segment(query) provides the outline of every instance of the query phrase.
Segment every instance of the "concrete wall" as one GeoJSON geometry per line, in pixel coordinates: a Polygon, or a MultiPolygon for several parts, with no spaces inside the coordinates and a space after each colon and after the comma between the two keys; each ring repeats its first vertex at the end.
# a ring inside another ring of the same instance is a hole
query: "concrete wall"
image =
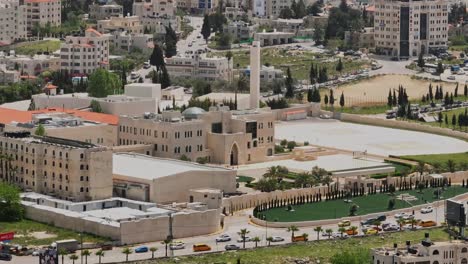
{"type": "Polygon", "coordinates": [[[275,117],[275,120],[281,121],[285,121],[287,116],[286,114],[287,112],[298,111],[306,111],[308,116],[316,117],[320,115],[321,110],[320,109],[320,104],[318,103],[307,103],[309,104],[294,105],[288,108],[282,109],[278,109],[272,110],[273,113],[275,117]]]}
{"type": "Polygon", "coordinates": [[[80,96],[47,96],[43,94],[33,95],[32,97],[34,101],[36,109],[53,108],[60,108],[64,107],[68,109],[78,109],[85,108],[89,107],[91,102],[91,98],[80,96]]]}
{"type": "Polygon", "coordinates": [[[442,135],[453,137],[465,140],[468,140],[468,133],[466,133],[445,128],[436,127],[417,123],[403,121],[374,118],[358,115],[343,113],[334,113],[334,117],[342,121],[349,122],[371,125],[377,126],[381,126],[393,128],[404,129],[417,131],[442,135]]]}

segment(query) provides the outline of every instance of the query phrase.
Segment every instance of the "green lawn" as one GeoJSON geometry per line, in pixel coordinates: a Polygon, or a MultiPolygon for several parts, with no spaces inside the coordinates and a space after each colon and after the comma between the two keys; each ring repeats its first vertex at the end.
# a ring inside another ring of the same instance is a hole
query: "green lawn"
{"type": "MultiPolygon", "coordinates": [[[[80,240],[79,233],[73,231],[52,226],[29,220],[24,220],[17,222],[0,222],[0,233],[15,231],[15,239],[11,241],[13,244],[30,245],[38,246],[39,245],[49,245],[53,242],[59,240],[69,239],[73,239],[80,240]],[[38,239],[30,234],[34,232],[45,232],[48,234],[55,235],[54,237],[38,239]]],[[[108,241],[104,238],[98,237],[93,235],[85,234],[83,241],[86,242],[101,242],[108,241]]]]}
{"type": "MultiPolygon", "coordinates": [[[[242,263],[251,264],[276,264],[293,263],[286,258],[304,258],[308,257],[312,260],[316,260],[312,263],[329,263],[331,257],[336,254],[345,251],[352,251],[358,248],[369,250],[373,248],[385,246],[391,248],[394,242],[403,247],[406,241],[411,241],[414,245],[424,239],[424,233],[429,233],[432,241],[448,241],[448,234],[440,228],[426,230],[408,231],[385,234],[385,240],[378,236],[373,236],[336,241],[337,240],[327,240],[316,242],[312,242],[292,244],[248,250],[242,250],[235,252],[227,252],[212,254],[195,255],[186,257],[182,256],[176,258],[138,261],[139,264],[152,264],[156,263],[161,264],[177,263],[192,264],[236,264],[239,257],[242,263]],[[320,262],[315,261],[320,259],[320,262]]],[[[315,240],[316,233],[308,235],[315,240]]]]}
{"type": "Polygon", "coordinates": [[[60,49],[60,41],[56,40],[44,40],[46,41],[32,42],[27,42],[19,44],[15,49],[17,54],[33,55],[37,53],[38,52],[47,52],[47,51],[51,53],[59,49],[60,49]]]}
{"type": "Polygon", "coordinates": [[[351,114],[366,115],[382,114],[383,113],[390,109],[387,105],[373,105],[371,106],[362,106],[344,107],[343,109],[335,107],[336,110],[342,112],[351,114]]]}
{"type": "MultiPolygon", "coordinates": [[[[327,62],[326,60],[330,58],[330,56],[306,51],[295,51],[294,52],[276,48],[266,48],[261,50],[261,56],[262,64],[268,64],[284,71],[289,67],[293,77],[299,80],[308,80],[310,67],[312,62],[316,65],[322,66],[326,65],[328,70],[328,76],[330,77],[337,73],[335,69],[337,62],[327,62]]],[[[233,54],[233,63],[234,67],[244,68],[250,64],[250,55],[249,51],[235,51],[233,54]]],[[[342,73],[352,72],[366,67],[367,66],[366,62],[351,60],[343,60],[344,69],[342,73]]],[[[226,51],[214,52],[208,53],[208,56],[225,56],[226,51]]]]}
{"type": "Polygon", "coordinates": [[[237,175],[237,182],[252,182],[256,179],[252,177],[239,175],[238,177],[237,175]]]}
{"type": "MultiPolygon", "coordinates": [[[[286,211],[286,207],[274,208],[260,213],[266,215],[269,221],[290,222],[315,220],[332,219],[349,216],[350,203],[346,203],[342,200],[332,200],[293,206],[295,212],[290,212],[286,211]]],[[[363,215],[380,212],[387,211],[388,201],[390,199],[390,195],[385,193],[372,195],[356,197],[352,198],[353,202],[359,206],[359,210],[357,211],[357,215],[363,215]]],[[[416,205],[423,204],[426,199],[429,203],[435,200],[433,193],[434,189],[428,188],[423,191],[423,194],[419,194],[416,190],[411,190],[396,192],[396,194],[403,193],[407,193],[415,196],[419,199],[411,203],[412,205],[400,200],[396,200],[396,204],[395,209],[405,208],[416,205]]],[[[448,198],[467,192],[468,189],[458,186],[454,186],[447,189],[443,194],[443,198],[448,198]]]]}
{"type": "Polygon", "coordinates": [[[456,166],[459,166],[462,162],[467,163],[468,161],[468,152],[464,153],[460,153],[442,154],[420,155],[416,155],[400,156],[400,158],[419,162],[422,162],[433,165],[437,163],[443,166],[446,166],[448,160],[452,160],[454,161],[456,166]]]}
{"type": "MultiPolygon", "coordinates": [[[[417,122],[422,124],[427,125],[438,127],[460,130],[460,127],[457,124],[456,126],[452,126],[452,116],[455,115],[457,119],[457,123],[458,124],[458,116],[459,114],[463,114],[467,108],[468,107],[463,107],[465,108],[461,108],[445,111],[442,112],[443,116],[443,121],[442,123],[434,122],[430,122],[428,123],[415,120],[411,120],[411,122],[417,122]],[[445,116],[447,116],[448,120],[448,124],[445,123],[445,116]]],[[[462,131],[467,132],[468,128],[464,127],[466,128],[462,128],[462,131]]],[[[457,98],[461,100],[466,100],[466,98],[460,97],[457,98]]],[[[438,113],[434,113],[433,115],[437,117],[438,117],[438,113]]]]}

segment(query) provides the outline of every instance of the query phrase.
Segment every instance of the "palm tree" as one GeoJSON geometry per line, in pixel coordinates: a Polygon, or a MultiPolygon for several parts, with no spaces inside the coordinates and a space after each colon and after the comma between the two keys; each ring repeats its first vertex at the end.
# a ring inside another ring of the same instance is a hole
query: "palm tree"
{"type": "Polygon", "coordinates": [[[358,227],[354,226],[351,226],[349,229],[351,230],[353,235],[357,234],[358,227]]]}
{"type": "Polygon", "coordinates": [[[381,223],[380,221],[376,221],[372,224],[374,224],[374,227],[375,225],[378,231],[379,229],[379,225],[380,227],[381,223]]]}
{"type": "Polygon", "coordinates": [[[303,238],[304,236],[304,241],[308,241],[308,234],[307,233],[303,233],[302,236],[303,238]]]}
{"type": "Polygon", "coordinates": [[[410,222],[412,229],[414,229],[414,225],[418,224],[418,220],[417,220],[413,218],[410,220],[410,222]]]}
{"type": "Polygon", "coordinates": [[[100,250],[99,250],[96,252],[95,253],[96,257],[97,255],[99,259],[99,264],[101,263],[101,258],[104,257],[105,253],[101,248],[100,250]]]}
{"type": "Polygon", "coordinates": [[[418,173],[419,171],[419,175],[421,176],[425,173],[423,172],[426,172],[426,167],[424,162],[419,161],[415,169],[418,173]]]}
{"type": "Polygon", "coordinates": [[[231,82],[231,75],[230,62],[233,56],[233,54],[231,50],[229,50],[225,55],[226,59],[227,57],[228,63],[229,78],[229,82],[231,82]]]}
{"type": "Polygon", "coordinates": [[[300,230],[299,229],[297,226],[293,225],[292,225],[287,228],[287,232],[291,232],[291,241],[294,237],[294,233],[300,230]]]}
{"type": "Polygon", "coordinates": [[[341,236],[342,239],[343,237],[343,236],[346,230],[346,228],[342,227],[341,227],[337,230],[340,232],[341,236]]]}
{"type": "Polygon", "coordinates": [[[243,247],[245,250],[246,237],[248,233],[249,233],[251,232],[246,229],[241,229],[239,233],[238,231],[238,235],[242,237],[241,238],[243,243],[243,247]]]}
{"type": "Polygon", "coordinates": [[[149,250],[151,251],[152,255],[152,259],[154,259],[154,255],[157,250],[157,248],[155,247],[150,247],[149,250]]]}
{"type": "Polygon", "coordinates": [[[404,230],[403,229],[403,225],[405,224],[405,220],[401,218],[398,218],[400,219],[396,219],[398,220],[396,221],[400,228],[400,231],[404,230]]]}
{"type": "Polygon", "coordinates": [[[91,255],[91,252],[87,249],[86,249],[82,251],[81,254],[81,255],[85,257],[85,264],[87,264],[87,257],[91,255]]]}
{"type": "Polygon", "coordinates": [[[265,239],[268,241],[268,246],[270,246],[272,241],[273,241],[273,237],[270,236],[265,239]]]}
{"type": "Polygon", "coordinates": [[[255,247],[256,249],[258,245],[259,244],[257,243],[261,241],[259,237],[258,236],[254,236],[256,237],[253,237],[252,241],[255,242],[255,247]]]}
{"type": "Polygon", "coordinates": [[[333,232],[333,230],[331,229],[326,229],[325,232],[326,232],[329,239],[330,239],[333,232]]]}
{"type": "Polygon", "coordinates": [[[59,248],[58,255],[62,256],[61,257],[62,263],[66,263],[64,261],[65,256],[68,255],[68,250],[67,250],[63,248],[61,248],[60,250],[59,248]]]}
{"type": "Polygon", "coordinates": [[[133,253],[133,250],[131,248],[125,247],[122,251],[122,253],[126,255],[126,262],[128,262],[129,255],[133,253]]]}
{"type": "Polygon", "coordinates": [[[450,172],[454,173],[452,172],[455,172],[455,162],[453,160],[449,159],[448,161],[447,159],[447,168],[450,172]]]}
{"type": "Polygon", "coordinates": [[[168,247],[172,242],[172,240],[168,238],[166,239],[161,243],[165,245],[165,257],[168,257],[168,247]]]}
{"type": "Polygon", "coordinates": [[[75,254],[71,254],[73,255],[69,256],[69,259],[72,260],[72,264],[75,264],[75,260],[78,260],[79,257],[75,254]]]}
{"type": "Polygon", "coordinates": [[[320,232],[322,232],[322,230],[323,230],[321,226],[318,226],[314,228],[314,231],[317,232],[317,239],[319,242],[320,238],[320,232]]]}

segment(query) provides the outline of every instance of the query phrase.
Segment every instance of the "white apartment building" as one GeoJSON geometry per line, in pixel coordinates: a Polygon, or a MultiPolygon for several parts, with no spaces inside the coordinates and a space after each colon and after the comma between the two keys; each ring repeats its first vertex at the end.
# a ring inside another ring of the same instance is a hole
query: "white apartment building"
{"type": "Polygon", "coordinates": [[[134,34],[144,34],[144,27],[139,17],[137,16],[127,16],[125,17],[110,17],[109,19],[97,21],[97,31],[103,34],[118,31],[122,32],[123,31],[134,34]]]}
{"type": "Polygon", "coordinates": [[[19,55],[9,55],[0,51],[0,64],[5,64],[8,70],[12,70],[17,69],[22,75],[35,76],[39,74],[44,71],[56,71],[60,70],[60,57],[53,55],[41,54],[37,54],[33,56],[19,55]]]}
{"type": "Polygon", "coordinates": [[[224,57],[216,57],[210,58],[196,54],[192,56],[175,56],[170,58],[166,58],[166,67],[170,75],[173,76],[205,79],[203,80],[212,81],[221,79],[224,80],[228,80],[230,78],[232,69],[233,69],[233,64],[232,60],[228,61],[228,59],[224,57]]]}
{"type": "Polygon", "coordinates": [[[6,45],[10,44],[16,40],[26,38],[27,34],[26,23],[26,10],[25,6],[20,5],[18,0],[0,0],[0,46],[6,45]]]}
{"type": "Polygon", "coordinates": [[[259,26],[257,24],[251,25],[250,24],[243,21],[233,21],[223,27],[223,29],[224,33],[228,33],[229,34],[233,37],[239,39],[237,40],[242,40],[246,39],[253,38],[254,34],[259,26]]]}
{"type": "Polygon", "coordinates": [[[90,28],[85,31],[85,36],[67,36],[65,43],[62,44],[60,52],[61,64],[61,70],[66,71],[73,75],[89,75],[99,68],[108,68],[109,64],[109,35],[104,35],[93,29],[90,28]]]}
{"type": "Polygon", "coordinates": [[[15,83],[19,81],[19,79],[20,75],[18,71],[10,70],[8,70],[5,64],[0,64],[0,85],[9,84],[15,83]]]}
{"type": "Polygon", "coordinates": [[[107,19],[113,17],[119,17],[123,15],[123,8],[121,5],[115,4],[108,4],[102,5],[98,4],[94,4],[89,7],[89,18],[98,20],[107,19]]]}
{"type": "Polygon", "coordinates": [[[27,18],[27,28],[30,32],[34,27],[34,25],[38,24],[42,26],[46,25],[48,23],[53,26],[61,25],[61,0],[23,0],[26,6],[27,18]]]}
{"type": "MultiPolygon", "coordinates": [[[[282,79],[284,77],[284,73],[281,69],[277,69],[273,66],[268,67],[268,66],[263,65],[261,66],[260,75],[260,80],[265,83],[273,81],[278,79],[282,79]]],[[[240,74],[250,78],[250,74],[251,70],[249,65],[248,67],[240,71],[240,74]]]]}
{"type": "MultiPolygon", "coordinates": [[[[256,12],[260,12],[261,9],[264,5],[265,9],[265,16],[269,18],[277,18],[280,14],[282,9],[290,8],[292,3],[292,0],[262,0],[266,2],[256,9],[253,10],[256,12]]],[[[260,15],[261,14],[257,15],[260,16],[260,15]]]]}
{"type": "Polygon", "coordinates": [[[392,0],[375,0],[375,14],[374,23],[376,52],[397,57],[404,57],[417,56],[421,53],[430,53],[433,49],[446,48],[448,43],[448,19],[449,5],[447,0],[430,0],[414,1],[392,0]]]}
{"type": "Polygon", "coordinates": [[[139,17],[137,16],[129,16],[125,17],[112,17],[107,20],[99,20],[97,24],[97,30],[101,33],[110,33],[110,45],[117,49],[125,50],[129,52],[134,48],[137,48],[142,50],[153,47],[153,35],[149,34],[144,34],[144,27],[139,17]]]}

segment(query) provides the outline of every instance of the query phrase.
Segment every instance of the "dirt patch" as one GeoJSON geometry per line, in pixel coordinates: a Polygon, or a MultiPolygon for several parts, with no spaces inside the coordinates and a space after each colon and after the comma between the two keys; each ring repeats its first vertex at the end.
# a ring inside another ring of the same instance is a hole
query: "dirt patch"
{"type": "MultiPolygon", "coordinates": [[[[409,99],[418,100],[428,93],[429,84],[432,83],[434,94],[435,92],[436,85],[442,85],[444,93],[446,92],[453,93],[457,84],[453,83],[441,82],[435,82],[427,80],[414,79],[407,75],[383,75],[356,83],[342,86],[336,89],[335,93],[336,105],[342,92],[344,93],[346,104],[347,106],[356,105],[367,105],[379,103],[386,103],[389,91],[389,89],[398,89],[399,84],[406,88],[409,99]]],[[[460,83],[458,91],[459,94],[463,94],[463,90],[464,84],[460,83]]]]}
{"type": "Polygon", "coordinates": [[[44,232],[33,232],[29,234],[31,235],[30,236],[35,238],[36,239],[45,239],[57,237],[57,235],[44,232]]]}

